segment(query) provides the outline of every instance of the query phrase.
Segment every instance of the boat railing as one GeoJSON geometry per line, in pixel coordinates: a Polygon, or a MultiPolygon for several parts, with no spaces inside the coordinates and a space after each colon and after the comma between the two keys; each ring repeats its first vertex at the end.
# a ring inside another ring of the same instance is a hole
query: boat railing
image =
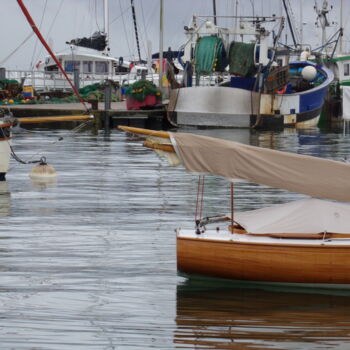
{"type": "MultiPolygon", "coordinates": [[[[68,90],[71,88],[68,82],[62,73],[57,71],[22,70],[6,70],[6,79],[13,79],[19,82],[24,81],[24,86],[33,86],[38,91],[68,90]]],[[[142,78],[142,76],[136,73],[118,73],[114,74],[98,73],[79,73],[79,87],[83,87],[106,80],[112,80],[119,83],[120,86],[132,83],[142,78]]],[[[158,86],[158,74],[149,74],[144,77],[158,86]]],[[[69,78],[74,82],[74,77],[73,73],[68,73],[69,78]]]]}

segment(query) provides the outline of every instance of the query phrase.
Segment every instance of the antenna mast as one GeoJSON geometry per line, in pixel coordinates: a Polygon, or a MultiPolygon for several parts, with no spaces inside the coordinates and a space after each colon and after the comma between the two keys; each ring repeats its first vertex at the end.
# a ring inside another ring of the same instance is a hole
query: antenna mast
{"type": "Polygon", "coordinates": [[[322,6],[323,7],[319,10],[317,6],[317,2],[315,0],[315,4],[314,8],[316,11],[318,18],[317,16],[317,21],[318,21],[322,29],[322,46],[324,46],[326,42],[326,27],[328,27],[330,26],[329,22],[327,18],[327,14],[329,13],[328,6],[328,2],[325,0],[324,0],[322,6]]]}

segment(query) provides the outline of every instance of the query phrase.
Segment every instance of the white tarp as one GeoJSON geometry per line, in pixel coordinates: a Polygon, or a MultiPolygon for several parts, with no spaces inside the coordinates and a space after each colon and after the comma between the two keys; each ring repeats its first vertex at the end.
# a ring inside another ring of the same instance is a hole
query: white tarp
{"type": "Polygon", "coordinates": [[[342,87],[343,91],[343,95],[342,99],[343,107],[343,119],[346,120],[350,120],[350,86],[344,86],[342,87]]]}
{"type": "Polygon", "coordinates": [[[276,205],[269,207],[251,211],[241,212],[235,213],[234,218],[248,233],[260,234],[275,233],[320,233],[324,232],[335,233],[350,233],[350,204],[340,203],[310,198],[295,201],[280,205],[276,205]]]}
{"type": "Polygon", "coordinates": [[[313,197],[350,202],[350,164],[326,159],[298,154],[245,145],[230,141],[197,135],[181,133],[171,133],[171,139],[177,154],[188,171],[197,173],[218,175],[226,178],[247,180],[255,183],[288,190],[313,197]]]}

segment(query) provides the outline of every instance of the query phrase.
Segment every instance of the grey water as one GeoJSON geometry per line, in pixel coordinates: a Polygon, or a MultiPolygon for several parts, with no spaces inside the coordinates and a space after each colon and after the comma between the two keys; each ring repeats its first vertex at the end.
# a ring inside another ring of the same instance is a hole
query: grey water
{"type": "MultiPolygon", "coordinates": [[[[28,175],[33,165],[23,165],[12,160],[6,183],[1,185],[0,206],[0,349],[75,349],[264,349],[350,349],[350,294],[300,290],[245,287],[211,279],[196,280],[177,274],[175,232],[176,227],[193,227],[195,209],[197,178],[180,167],[172,168],[150,150],[143,148],[141,143],[114,129],[108,137],[102,133],[95,135],[88,131],[73,133],[69,130],[21,129],[14,133],[13,146],[18,156],[27,162],[44,156],[57,172],[57,181],[49,183],[33,182],[28,175]]],[[[298,131],[293,129],[280,132],[252,132],[248,130],[188,130],[184,131],[239,141],[249,144],[339,160],[350,156],[350,137],[341,130],[324,132],[317,129],[298,131]]],[[[246,183],[236,184],[236,210],[258,208],[296,198],[300,195],[246,183]]],[[[229,186],[225,180],[207,176],[203,212],[208,215],[227,212],[229,207],[229,186]]]]}

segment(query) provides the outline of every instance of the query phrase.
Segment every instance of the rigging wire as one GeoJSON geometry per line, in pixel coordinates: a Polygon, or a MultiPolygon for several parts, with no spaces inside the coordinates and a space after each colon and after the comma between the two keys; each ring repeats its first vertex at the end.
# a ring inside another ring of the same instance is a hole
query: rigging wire
{"type": "Polygon", "coordinates": [[[144,30],[144,34],[145,40],[142,41],[143,46],[146,53],[146,56],[148,56],[148,47],[147,49],[148,43],[148,39],[147,28],[145,24],[145,19],[144,12],[143,8],[142,1],[140,1],[141,9],[142,19],[144,30]]]}
{"type": "Polygon", "coordinates": [[[101,32],[100,25],[99,27],[98,20],[97,12],[98,12],[97,0],[95,0],[95,22],[97,27],[100,32],[101,32]]]}
{"type": "Polygon", "coordinates": [[[72,82],[63,68],[61,64],[51,49],[47,44],[47,43],[43,37],[30,14],[25,6],[23,2],[23,0],[17,0],[17,2],[32,29],[40,40],[57,65],[60,70],[67,80],[72,88],[73,91],[83,105],[87,112],[90,113],[90,109],[87,107],[85,102],[72,82]]]}
{"type": "Polygon", "coordinates": [[[34,33],[32,30],[29,35],[22,41],[20,45],[16,48],[5,58],[1,61],[0,62],[0,66],[1,66],[10,58],[27,42],[34,34],[34,33]]]}
{"type": "Polygon", "coordinates": [[[132,57],[132,54],[130,48],[127,32],[124,19],[124,14],[122,8],[121,0],[119,0],[120,9],[122,14],[122,18],[123,26],[125,37],[127,44],[130,57],[132,57]]]}
{"type": "MultiPolygon", "coordinates": [[[[49,36],[53,28],[59,13],[60,13],[63,4],[65,0],[61,0],[60,4],[59,5],[58,9],[52,22],[46,35],[46,37],[50,37],[49,36]]],[[[36,58],[36,61],[38,61],[40,56],[41,56],[43,49],[43,47],[42,46],[36,58]]],[[[32,34],[34,34],[33,31],[32,34]]]]}
{"type": "Polygon", "coordinates": [[[110,24],[114,23],[115,21],[119,19],[127,12],[128,12],[131,7],[132,6],[128,6],[122,13],[121,11],[121,14],[113,19],[111,22],[110,20],[110,24]]]}
{"type": "MultiPolygon", "coordinates": [[[[30,69],[31,71],[34,67],[33,63],[35,54],[36,53],[37,45],[39,40],[38,38],[35,42],[34,48],[30,65],[30,69]]],[[[41,30],[41,28],[45,14],[48,0],[45,0],[45,3],[39,26],[39,30],[41,30]]]]}

